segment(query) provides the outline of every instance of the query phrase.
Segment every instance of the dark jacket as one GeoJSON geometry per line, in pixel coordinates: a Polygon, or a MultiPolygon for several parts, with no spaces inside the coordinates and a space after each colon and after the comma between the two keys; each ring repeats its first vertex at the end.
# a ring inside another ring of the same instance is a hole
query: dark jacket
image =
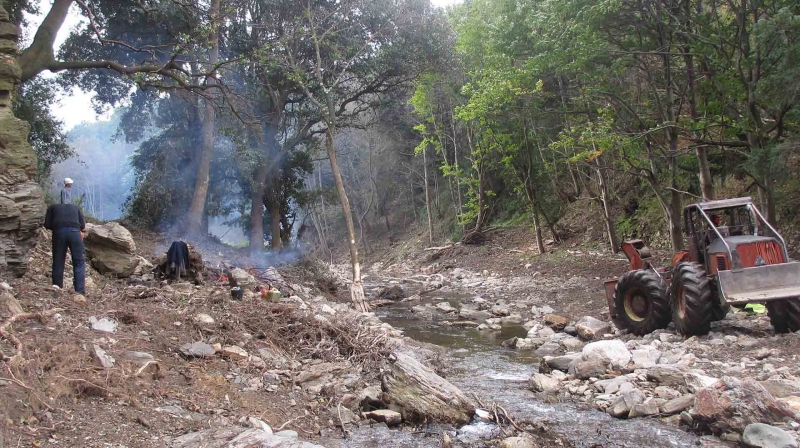
{"type": "Polygon", "coordinates": [[[71,204],[55,204],[49,206],[47,210],[44,225],[46,229],[53,230],[57,230],[63,228],[74,228],[82,231],[85,230],[85,219],[82,211],[77,205],[71,204]]]}

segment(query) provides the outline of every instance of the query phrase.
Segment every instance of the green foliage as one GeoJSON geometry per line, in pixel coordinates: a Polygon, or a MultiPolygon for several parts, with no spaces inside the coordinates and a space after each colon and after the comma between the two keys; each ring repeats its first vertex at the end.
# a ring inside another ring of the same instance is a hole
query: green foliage
{"type": "Polygon", "coordinates": [[[18,94],[14,96],[13,112],[17,118],[27,122],[30,126],[30,131],[28,139],[38,158],[36,181],[43,185],[49,183],[53,166],[76,155],[74,151],[67,142],[63,127],[63,123],[52,116],[50,109],[54,103],[56,89],[54,81],[38,78],[19,87],[18,94]]]}

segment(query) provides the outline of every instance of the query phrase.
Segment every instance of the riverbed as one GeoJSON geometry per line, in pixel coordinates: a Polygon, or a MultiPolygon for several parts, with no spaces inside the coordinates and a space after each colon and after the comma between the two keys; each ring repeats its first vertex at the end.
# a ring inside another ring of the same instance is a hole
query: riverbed
{"type": "MultiPolygon", "coordinates": [[[[411,310],[414,305],[435,304],[446,300],[455,308],[471,298],[468,294],[455,292],[443,293],[426,294],[420,301],[400,303],[381,308],[376,313],[381,320],[404,332],[406,336],[418,341],[437,345],[445,348],[452,364],[452,371],[446,378],[469,395],[478,397],[486,405],[496,402],[505,408],[517,422],[532,422],[554,440],[560,440],[563,445],[584,448],[604,447],[608,448],[677,447],[701,446],[712,447],[727,446],[715,438],[697,436],[655,419],[620,420],[582,404],[569,402],[551,402],[528,390],[528,379],[537,371],[540,359],[530,351],[521,351],[502,347],[501,342],[515,336],[523,336],[527,331],[521,326],[504,327],[501,331],[489,332],[451,324],[446,315],[421,316],[411,310]]],[[[407,428],[394,430],[383,427],[362,428],[340,443],[341,447],[441,447],[442,431],[450,431],[454,446],[471,447],[492,445],[492,440],[502,439],[503,435],[497,426],[476,418],[471,424],[458,428],[431,426],[411,430],[407,428]]]]}

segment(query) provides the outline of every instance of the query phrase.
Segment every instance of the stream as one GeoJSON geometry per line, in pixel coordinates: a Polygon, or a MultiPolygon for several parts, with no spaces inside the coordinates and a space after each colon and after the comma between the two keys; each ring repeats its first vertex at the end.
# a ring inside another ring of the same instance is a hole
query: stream
{"type": "MultiPolygon", "coordinates": [[[[619,448],[713,446],[727,446],[715,438],[699,437],[653,419],[620,420],[585,405],[566,403],[550,403],[542,401],[527,389],[529,377],[538,369],[539,359],[533,352],[508,349],[501,346],[502,341],[515,336],[525,336],[526,330],[522,327],[506,327],[500,332],[480,332],[476,329],[449,325],[440,314],[434,314],[434,320],[418,318],[411,310],[412,306],[446,300],[455,307],[472,297],[463,294],[438,292],[423,297],[422,301],[401,303],[379,308],[376,313],[380,319],[403,331],[406,336],[421,342],[435,344],[446,348],[452,360],[453,368],[447,379],[471,397],[473,393],[488,405],[493,401],[503,406],[516,421],[540,422],[552,434],[578,448],[619,448]]],[[[441,447],[441,430],[454,428],[430,427],[423,431],[397,430],[374,426],[361,428],[339,445],[343,447],[380,447],[384,448],[427,447],[441,447]]],[[[453,440],[455,446],[475,447],[484,446],[486,440],[502,438],[501,431],[493,424],[474,420],[471,424],[458,428],[457,436],[453,440]]]]}

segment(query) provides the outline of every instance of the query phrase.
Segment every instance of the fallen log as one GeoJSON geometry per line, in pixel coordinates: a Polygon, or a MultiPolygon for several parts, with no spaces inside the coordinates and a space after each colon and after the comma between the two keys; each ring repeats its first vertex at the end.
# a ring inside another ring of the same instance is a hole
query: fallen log
{"type": "Polygon", "coordinates": [[[406,421],[429,421],[457,424],[465,424],[470,421],[475,411],[475,405],[461,390],[412,357],[398,352],[390,354],[391,367],[382,377],[383,398],[390,408],[399,411],[406,421]]]}

